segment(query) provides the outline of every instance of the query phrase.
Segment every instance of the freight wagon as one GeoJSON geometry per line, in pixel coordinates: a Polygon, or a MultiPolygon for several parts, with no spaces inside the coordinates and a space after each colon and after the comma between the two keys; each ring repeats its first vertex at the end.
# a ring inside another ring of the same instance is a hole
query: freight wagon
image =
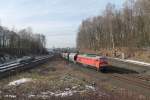
{"type": "Polygon", "coordinates": [[[62,53],[61,55],[64,59],[68,60],[69,58],[69,53],[62,53]]]}

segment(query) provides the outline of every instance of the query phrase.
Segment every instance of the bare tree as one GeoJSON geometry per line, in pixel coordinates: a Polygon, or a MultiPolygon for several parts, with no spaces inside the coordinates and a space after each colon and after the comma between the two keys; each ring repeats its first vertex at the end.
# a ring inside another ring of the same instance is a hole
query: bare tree
{"type": "Polygon", "coordinates": [[[77,40],[77,47],[80,49],[85,49],[98,50],[102,48],[106,48],[110,49],[121,48],[125,47],[128,48],[137,48],[150,47],[150,1],[148,0],[127,0],[121,9],[117,9],[116,10],[115,5],[109,3],[104,11],[104,13],[98,16],[84,20],[80,26],[78,33],[77,40]]]}

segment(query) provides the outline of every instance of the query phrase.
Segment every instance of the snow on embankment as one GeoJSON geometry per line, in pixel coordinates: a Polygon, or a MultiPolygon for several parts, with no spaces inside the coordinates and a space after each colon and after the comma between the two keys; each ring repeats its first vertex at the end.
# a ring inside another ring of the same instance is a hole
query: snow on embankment
{"type": "Polygon", "coordinates": [[[135,64],[145,66],[149,66],[150,68],[150,63],[138,61],[134,60],[124,59],[114,58],[110,57],[108,58],[113,59],[124,62],[135,64]]]}
{"type": "Polygon", "coordinates": [[[128,59],[122,59],[118,58],[108,57],[108,58],[110,65],[120,68],[121,68],[133,71],[139,73],[143,74],[147,74],[150,75],[150,63],[140,61],[128,59]]]}
{"type": "Polygon", "coordinates": [[[128,62],[141,65],[148,66],[150,66],[150,63],[143,62],[139,61],[131,60],[125,60],[128,62]]]}

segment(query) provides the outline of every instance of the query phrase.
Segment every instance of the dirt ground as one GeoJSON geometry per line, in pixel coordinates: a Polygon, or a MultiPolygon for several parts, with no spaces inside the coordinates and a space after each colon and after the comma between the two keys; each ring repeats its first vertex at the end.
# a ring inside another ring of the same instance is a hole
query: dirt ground
{"type": "MultiPolygon", "coordinates": [[[[137,86],[134,84],[129,84],[125,82],[111,77],[112,74],[116,73],[121,74],[117,72],[119,71],[112,71],[108,73],[104,73],[98,72],[96,70],[88,68],[83,67],[82,65],[70,63],[64,60],[59,57],[56,57],[50,61],[46,64],[37,67],[33,69],[22,72],[4,79],[0,80],[0,99],[5,100],[42,100],[40,99],[49,100],[149,100],[150,90],[137,86]],[[22,83],[14,80],[20,80],[18,79],[23,79],[22,83]]],[[[127,75],[133,73],[120,73],[127,75]]]]}

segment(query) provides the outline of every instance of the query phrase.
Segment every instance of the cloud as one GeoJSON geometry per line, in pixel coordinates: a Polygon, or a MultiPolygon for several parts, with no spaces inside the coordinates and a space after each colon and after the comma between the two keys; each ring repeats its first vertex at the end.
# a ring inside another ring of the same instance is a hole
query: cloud
{"type": "Polygon", "coordinates": [[[62,47],[71,46],[75,46],[75,43],[77,31],[80,24],[82,20],[92,16],[99,15],[103,10],[108,2],[111,2],[116,4],[120,6],[123,2],[125,0],[11,0],[7,1],[3,0],[0,0],[0,18],[2,25],[11,28],[15,26],[17,29],[21,29],[29,26],[33,28],[34,32],[38,33],[42,33],[46,35],[47,39],[47,47],[51,47],[55,45],[57,47],[61,46],[62,47]]]}

